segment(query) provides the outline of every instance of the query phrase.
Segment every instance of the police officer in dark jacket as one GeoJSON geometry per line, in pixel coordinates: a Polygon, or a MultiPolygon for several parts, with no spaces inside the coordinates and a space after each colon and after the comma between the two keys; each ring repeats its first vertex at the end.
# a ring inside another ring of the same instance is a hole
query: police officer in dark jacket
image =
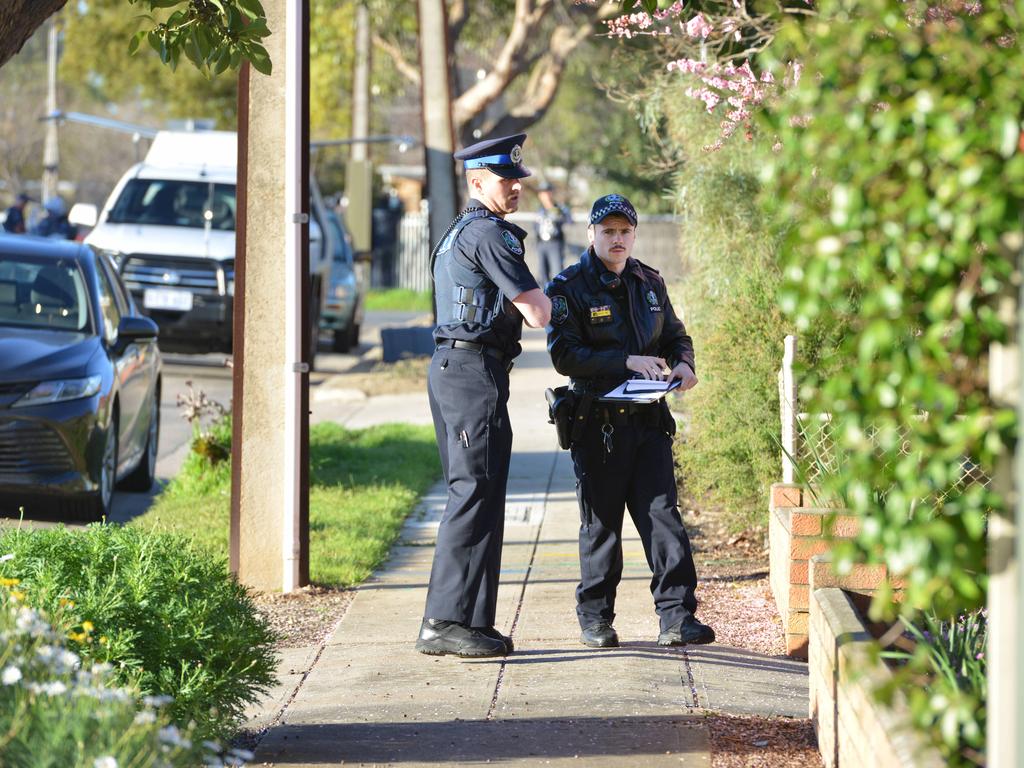
{"type": "Polygon", "coordinates": [[[582,578],[576,592],[582,643],[592,647],[616,647],[619,639],[613,627],[615,598],[623,567],[621,536],[624,508],[628,509],[639,532],[653,577],[651,588],[660,622],[659,645],[707,644],[716,638],[712,629],[696,619],[696,574],[690,544],[679,513],[671,447],[675,424],[663,399],[649,405],[600,400],[629,377],[678,380],[682,391],[697,385],[692,341],[675,313],[659,272],[630,257],[638,219],[634,208],[624,196],[611,194],[598,199],[592,207],[587,235],[591,245],[578,262],[559,274],[546,288],[553,305],[548,346],[556,370],[570,377],[576,403],[574,439],[571,448],[578,488],[581,521],[579,546],[582,578]]]}
{"type": "Polygon", "coordinates": [[[505,497],[513,437],[507,409],[510,368],[519,351],[522,323],[543,328],[550,319],[550,304],[524,262],[524,230],[503,219],[518,208],[523,179],[531,173],[521,162],[525,133],[481,142],[454,154],[464,162],[471,198],[431,254],[438,325],[434,333],[436,347],[428,373],[429,398],[449,499],[440,525],[417,650],[431,655],[492,656],[512,652],[512,640],[494,629],[503,534],[505,497]]]}

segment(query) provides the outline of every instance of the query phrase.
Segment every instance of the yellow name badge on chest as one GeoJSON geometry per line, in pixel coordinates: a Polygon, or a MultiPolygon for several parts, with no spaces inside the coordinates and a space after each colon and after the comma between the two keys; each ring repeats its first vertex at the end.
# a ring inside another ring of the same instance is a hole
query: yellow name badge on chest
{"type": "Polygon", "coordinates": [[[590,307],[590,320],[591,324],[598,324],[607,323],[612,321],[611,305],[603,305],[601,306],[594,306],[590,307]]]}

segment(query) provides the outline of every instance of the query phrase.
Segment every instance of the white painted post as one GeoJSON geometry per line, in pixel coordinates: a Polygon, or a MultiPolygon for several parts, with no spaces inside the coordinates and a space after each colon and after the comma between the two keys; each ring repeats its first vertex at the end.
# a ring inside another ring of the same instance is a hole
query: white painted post
{"type": "Polygon", "coordinates": [[[284,490],[282,508],[282,593],[290,593],[300,586],[301,530],[300,514],[301,502],[301,476],[302,402],[300,398],[304,373],[308,372],[308,365],[302,362],[303,316],[302,288],[303,278],[301,242],[309,222],[302,212],[304,199],[308,194],[308,182],[302,171],[302,133],[304,116],[303,89],[303,69],[307,64],[307,56],[303,46],[304,2],[286,2],[285,31],[285,162],[284,195],[286,216],[285,237],[285,292],[288,299],[288,311],[285,318],[285,381],[283,401],[285,405],[283,457],[284,473],[284,490]]]}
{"type": "Polygon", "coordinates": [[[786,335],[784,343],[784,354],[782,367],[779,374],[782,457],[782,479],[784,483],[793,483],[795,475],[794,459],[796,455],[796,437],[797,393],[793,369],[797,345],[796,335],[786,335]]]}
{"type": "MultiPolygon", "coordinates": [[[[987,600],[988,613],[987,664],[988,691],[986,752],[990,768],[1018,768],[1022,755],[1020,740],[1023,714],[1019,699],[1023,670],[1021,639],[1024,635],[1020,605],[1022,570],[1020,566],[1021,537],[1024,532],[1024,500],[1020,491],[1024,481],[1024,459],[1019,442],[1015,454],[1004,454],[997,464],[993,487],[1007,502],[1003,509],[990,515],[988,530],[989,582],[987,600]]],[[[1001,319],[1016,330],[1006,344],[993,344],[989,351],[989,393],[997,404],[1016,408],[1019,421],[1024,415],[1024,399],[1019,340],[1024,333],[1020,308],[1024,306],[1024,295],[1002,297],[999,310],[1001,319]]],[[[1023,422],[1018,421],[1018,440],[1023,422]]],[[[1018,260],[1018,271],[1024,263],[1023,258],[1018,260]]],[[[1021,250],[1018,234],[1017,251],[1021,250]]]]}

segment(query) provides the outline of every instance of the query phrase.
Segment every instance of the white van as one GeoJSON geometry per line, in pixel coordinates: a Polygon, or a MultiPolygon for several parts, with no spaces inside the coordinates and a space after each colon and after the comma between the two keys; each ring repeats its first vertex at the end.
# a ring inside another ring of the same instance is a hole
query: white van
{"type": "MultiPolygon", "coordinates": [[[[237,155],[236,133],[220,131],[184,132],[160,131],[142,162],[129,169],[117,184],[97,217],[94,206],[75,206],[72,222],[94,227],[84,241],[112,257],[140,308],[157,322],[160,329],[160,345],[163,350],[194,352],[231,352],[234,279],[237,155]]],[[[333,230],[320,224],[326,219],[321,197],[312,180],[309,254],[311,283],[310,311],[315,352],[317,326],[329,281],[333,230]]]]}

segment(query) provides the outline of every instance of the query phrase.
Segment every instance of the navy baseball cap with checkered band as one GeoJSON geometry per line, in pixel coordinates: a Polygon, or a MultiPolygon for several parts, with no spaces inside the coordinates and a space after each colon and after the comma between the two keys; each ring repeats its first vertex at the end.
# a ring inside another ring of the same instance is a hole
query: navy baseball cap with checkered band
{"type": "Polygon", "coordinates": [[[590,225],[596,225],[612,214],[618,214],[626,217],[635,228],[637,224],[637,214],[635,209],[628,199],[618,194],[610,194],[597,199],[592,206],[589,221],[590,225]]]}
{"type": "Polygon", "coordinates": [[[454,158],[463,161],[465,170],[484,168],[504,178],[512,179],[529,177],[532,172],[522,164],[522,146],[528,135],[524,133],[514,135],[485,140],[472,145],[454,153],[454,158]]]}

